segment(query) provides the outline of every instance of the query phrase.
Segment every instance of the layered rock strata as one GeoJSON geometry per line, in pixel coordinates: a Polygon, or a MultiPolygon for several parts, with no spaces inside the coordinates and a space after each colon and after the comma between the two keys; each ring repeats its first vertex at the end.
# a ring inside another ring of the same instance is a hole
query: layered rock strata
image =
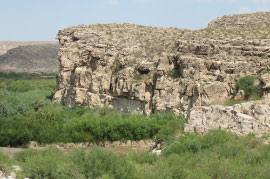
{"type": "MultiPolygon", "coordinates": [[[[58,89],[53,99],[70,106],[109,106],[123,112],[142,113],[148,115],[152,113],[163,111],[171,111],[177,114],[184,114],[189,118],[191,107],[212,103],[221,103],[232,97],[235,82],[239,77],[247,75],[262,75],[268,70],[270,63],[270,39],[258,39],[248,40],[243,38],[225,39],[221,40],[201,37],[192,39],[192,34],[198,34],[202,31],[192,31],[173,28],[156,28],[127,24],[109,24],[104,25],[78,26],[65,29],[60,31],[57,38],[62,46],[58,54],[61,65],[61,70],[58,76],[58,89]]],[[[256,82],[261,85],[266,85],[261,81],[256,82]]],[[[267,96],[268,92],[262,91],[267,96]]]]}
{"type": "Polygon", "coordinates": [[[197,132],[202,135],[208,132],[213,129],[222,129],[229,130],[240,135],[244,135],[248,134],[252,132],[259,135],[270,132],[270,100],[265,100],[261,101],[251,102],[241,104],[237,104],[232,106],[221,106],[221,105],[194,107],[191,112],[188,122],[185,126],[185,132],[197,132]]]}

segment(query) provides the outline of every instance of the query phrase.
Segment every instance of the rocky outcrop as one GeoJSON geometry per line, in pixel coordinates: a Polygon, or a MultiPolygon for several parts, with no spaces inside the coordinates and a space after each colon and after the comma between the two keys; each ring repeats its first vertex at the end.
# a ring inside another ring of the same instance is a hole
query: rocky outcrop
{"type": "Polygon", "coordinates": [[[222,129],[229,130],[236,133],[240,135],[244,135],[248,134],[252,132],[261,135],[265,133],[270,133],[270,100],[265,100],[261,101],[256,101],[238,104],[231,106],[222,106],[220,105],[195,107],[191,110],[190,117],[187,124],[185,126],[185,132],[197,132],[200,134],[204,134],[211,130],[216,129],[222,129]]]}
{"type": "MultiPolygon", "coordinates": [[[[229,39],[225,38],[221,39],[200,36],[208,32],[210,28],[199,31],[192,31],[173,28],[156,28],[127,24],[112,24],[102,25],[96,25],[72,27],[60,31],[57,37],[62,46],[59,52],[59,58],[61,65],[61,70],[58,76],[58,89],[53,99],[70,106],[109,106],[123,112],[131,112],[148,114],[163,111],[171,111],[177,114],[184,114],[189,117],[191,107],[212,103],[221,103],[232,97],[235,82],[239,77],[247,75],[255,75],[260,76],[267,73],[270,56],[270,39],[265,38],[247,39],[240,37],[229,39]]],[[[264,81],[258,82],[263,86],[268,84],[265,77],[264,81]]],[[[269,93],[264,89],[263,93],[266,97],[269,93]]]]}
{"type": "MultiPolygon", "coordinates": [[[[54,96],[55,100],[60,101],[71,106],[82,105],[86,105],[90,107],[97,105],[102,106],[107,105],[124,112],[133,112],[149,114],[153,112],[165,110],[175,110],[175,112],[179,112],[181,93],[186,93],[185,85],[183,80],[174,79],[166,75],[168,71],[174,69],[175,55],[177,48],[174,49],[175,45],[175,36],[180,35],[185,32],[177,29],[162,29],[126,24],[120,25],[112,24],[110,25],[98,25],[74,27],[60,31],[58,37],[62,47],[59,53],[59,57],[61,64],[61,71],[58,78],[58,90],[54,96]],[[166,38],[163,33],[167,34],[166,38]]],[[[192,92],[192,88],[190,88],[188,93],[192,92]]]]}

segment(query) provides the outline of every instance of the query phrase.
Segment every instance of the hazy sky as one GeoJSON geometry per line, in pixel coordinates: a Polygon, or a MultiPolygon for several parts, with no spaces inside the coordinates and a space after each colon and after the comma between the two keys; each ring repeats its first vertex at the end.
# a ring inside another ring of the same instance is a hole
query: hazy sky
{"type": "Polygon", "coordinates": [[[54,40],[58,30],[71,26],[82,24],[111,23],[122,23],[126,22],[130,23],[160,27],[175,27],[193,29],[199,29],[207,26],[208,22],[220,16],[241,13],[246,13],[262,11],[270,11],[270,0],[0,0],[0,18],[1,22],[0,31],[0,41],[49,41],[54,40]]]}

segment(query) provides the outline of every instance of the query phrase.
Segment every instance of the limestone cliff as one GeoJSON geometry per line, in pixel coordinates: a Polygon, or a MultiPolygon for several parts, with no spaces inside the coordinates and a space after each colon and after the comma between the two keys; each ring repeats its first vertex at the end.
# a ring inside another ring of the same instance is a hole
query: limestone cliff
{"type": "MultiPolygon", "coordinates": [[[[157,28],[128,24],[114,24],[82,26],[71,27],[60,31],[57,37],[62,47],[58,53],[61,66],[61,70],[58,76],[58,89],[53,99],[70,106],[102,106],[107,105],[120,111],[148,114],[161,111],[172,111],[177,114],[185,114],[188,118],[192,107],[215,102],[222,102],[232,97],[235,81],[242,76],[263,74],[268,68],[270,60],[270,40],[267,35],[262,35],[270,30],[264,29],[256,35],[252,26],[244,31],[246,36],[234,33],[230,28],[229,31],[217,29],[211,29],[220,21],[211,23],[208,28],[197,31],[185,30],[174,28],[157,28]]],[[[270,18],[270,13],[266,13],[265,17],[270,18]]],[[[239,31],[240,27],[234,32],[239,31]]],[[[256,28],[260,25],[256,24],[256,28]]]]}
{"type": "Polygon", "coordinates": [[[189,122],[185,126],[185,132],[197,132],[200,134],[204,134],[208,132],[213,129],[224,129],[232,131],[240,135],[246,135],[252,132],[257,134],[262,135],[270,132],[270,100],[264,100],[260,101],[255,101],[241,104],[237,104],[232,106],[223,106],[219,105],[207,106],[198,106],[193,108],[190,114],[189,122]]]}

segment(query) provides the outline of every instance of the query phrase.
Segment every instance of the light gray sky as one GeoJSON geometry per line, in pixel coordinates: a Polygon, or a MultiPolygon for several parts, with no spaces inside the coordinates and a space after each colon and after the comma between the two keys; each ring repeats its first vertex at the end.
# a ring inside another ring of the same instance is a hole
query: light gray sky
{"type": "Polygon", "coordinates": [[[209,21],[224,15],[230,15],[240,13],[248,13],[262,11],[270,11],[270,0],[0,0],[0,17],[1,21],[0,32],[0,41],[50,41],[54,40],[58,30],[71,26],[82,24],[86,25],[100,23],[130,23],[160,27],[173,27],[193,29],[205,28],[209,21]]]}

